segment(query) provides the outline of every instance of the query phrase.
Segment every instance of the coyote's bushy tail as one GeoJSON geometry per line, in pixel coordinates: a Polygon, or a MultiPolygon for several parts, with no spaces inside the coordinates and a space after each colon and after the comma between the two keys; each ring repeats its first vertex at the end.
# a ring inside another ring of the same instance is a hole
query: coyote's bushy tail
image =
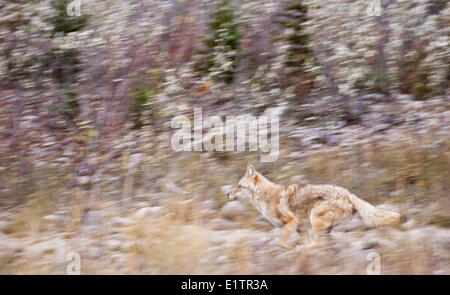
{"type": "Polygon", "coordinates": [[[359,212],[365,224],[376,227],[377,226],[393,225],[401,223],[401,215],[398,213],[386,210],[380,209],[375,207],[369,203],[355,196],[357,195],[349,194],[350,201],[353,205],[355,210],[359,212]]]}

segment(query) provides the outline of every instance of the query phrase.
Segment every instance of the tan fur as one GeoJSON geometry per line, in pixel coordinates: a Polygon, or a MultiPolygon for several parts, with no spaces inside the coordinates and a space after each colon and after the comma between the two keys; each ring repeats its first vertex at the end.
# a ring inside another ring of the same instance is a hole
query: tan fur
{"type": "Polygon", "coordinates": [[[394,225],[400,223],[401,215],[398,213],[376,208],[367,202],[359,198],[344,188],[332,185],[306,185],[302,187],[296,184],[290,185],[286,187],[273,183],[257,172],[252,165],[248,165],[246,174],[239,182],[237,187],[232,190],[228,195],[230,199],[248,199],[264,217],[275,226],[283,228],[278,244],[285,248],[291,248],[285,243],[293,231],[297,230],[301,221],[308,217],[311,224],[314,242],[305,248],[313,248],[322,244],[324,233],[330,230],[334,226],[351,217],[354,211],[358,211],[367,225],[374,226],[394,225]]]}

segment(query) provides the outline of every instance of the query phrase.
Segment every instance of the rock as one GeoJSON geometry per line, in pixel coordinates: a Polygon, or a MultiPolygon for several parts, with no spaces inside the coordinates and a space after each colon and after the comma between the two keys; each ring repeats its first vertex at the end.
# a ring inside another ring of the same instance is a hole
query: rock
{"type": "Polygon", "coordinates": [[[19,257],[18,253],[10,251],[1,251],[0,249],[0,263],[3,265],[11,263],[19,257]]]}
{"type": "Polygon", "coordinates": [[[0,234],[0,252],[7,253],[18,253],[23,251],[24,249],[23,241],[19,239],[10,237],[1,233],[0,234]]]}
{"type": "Polygon", "coordinates": [[[229,220],[222,218],[216,218],[210,221],[210,223],[214,230],[230,230],[236,228],[236,224],[232,222],[229,220]]]}
{"type": "Polygon", "coordinates": [[[62,163],[66,163],[68,160],[68,158],[66,157],[60,157],[56,159],[55,158],[55,162],[62,163]]]}
{"type": "Polygon", "coordinates": [[[0,264],[3,268],[6,264],[13,263],[23,255],[24,246],[22,240],[14,238],[10,238],[9,236],[3,235],[0,231],[0,264]]]}
{"type": "Polygon", "coordinates": [[[126,252],[131,252],[138,249],[138,244],[134,241],[128,241],[124,243],[122,247],[122,250],[126,252]]]}
{"type": "Polygon", "coordinates": [[[286,157],[291,158],[300,158],[302,155],[302,153],[300,152],[292,152],[286,157]]]}
{"type": "Polygon", "coordinates": [[[95,259],[99,258],[100,256],[101,258],[102,253],[101,249],[98,247],[89,247],[88,250],[88,257],[95,259]]]}
{"type": "Polygon", "coordinates": [[[43,147],[49,147],[57,143],[55,142],[50,141],[52,142],[45,142],[43,145],[43,147]]]}
{"type": "Polygon", "coordinates": [[[210,235],[209,236],[210,243],[216,246],[221,246],[227,242],[227,237],[226,232],[222,231],[212,231],[210,235]]]}
{"type": "Polygon", "coordinates": [[[417,226],[416,222],[413,220],[415,219],[409,218],[407,221],[402,224],[401,225],[402,228],[407,229],[412,229],[417,226]]]}
{"type": "Polygon", "coordinates": [[[450,251],[450,239],[448,239],[442,243],[442,247],[446,250],[450,251]]]}
{"type": "Polygon", "coordinates": [[[247,211],[244,205],[239,201],[232,201],[227,203],[222,207],[220,211],[221,215],[225,217],[226,219],[230,219],[232,220],[239,216],[245,216],[247,211]]]}
{"type": "Polygon", "coordinates": [[[223,99],[227,100],[227,101],[232,99],[235,98],[235,93],[231,92],[227,92],[223,94],[223,99]]]}
{"type": "Polygon", "coordinates": [[[375,248],[379,246],[379,242],[375,239],[371,239],[369,240],[365,240],[360,242],[359,244],[359,248],[362,250],[366,250],[375,248]]]}
{"type": "Polygon", "coordinates": [[[383,94],[369,94],[362,96],[357,100],[371,103],[390,102],[391,100],[391,98],[390,97],[383,94]]]}
{"type": "Polygon", "coordinates": [[[114,227],[125,227],[130,226],[133,222],[132,220],[128,218],[118,217],[113,217],[111,220],[111,225],[114,227]]]}
{"type": "Polygon", "coordinates": [[[166,191],[177,194],[181,195],[185,195],[188,193],[184,191],[175,184],[173,183],[165,183],[163,187],[166,191]]]}
{"type": "Polygon", "coordinates": [[[91,182],[91,177],[86,175],[84,176],[82,176],[78,177],[77,181],[78,185],[82,186],[89,185],[91,182]]]}
{"type": "Polygon", "coordinates": [[[143,202],[139,202],[135,205],[137,209],[138,208],[149,207],[150,205],[150,203],[149,202],[141,201],[143,202]]]}
{"type": "Polygon", "coordinates": [[[286,105],[280,105],[282,106],[273,107],[269,108],[264,111],[265,115],[270,116],[277,116],[279,117],[283,115],[288,108],[286,105]]]}
{"type": "Polygon", "coordinates": [[[353,114],[357,117],[361,117],[363,115],[368,113],[369,111],[366,102],[361,100],[357,100],[355,104],[355,105],[352,110],[353,114]]]}
{"type": "Polygon", "coordinates": [[[12,232],[13,228],[13,223],[8,221],[0,221],[0,233],[10,234],[12,232]]]}
{"type": "Polygon", "coordinates": [[[65,219],[61,216],[57,215],[47,215],[43,217],[42,220],[48,223],[62,223],[64,220],[65,219]]]}
{"type": "Polygon", "coordinates": [[[129,164],[128,162],[129,167],[134,167],[138,165],[141,161],[143,159],[143,155],[139,153],[138,154],[134,154],[130,156],[129,164]]]}
{"type": "Polygon", "coordinates": [[[334,135],[331,135],[326,138],[326,140],[327,144],[332,145],[338,145],[339,143],[339,139],[338,137],[334,135]]]}
{"type": "Polygon", "coordinates": [[[120,157],[122,154],[123,153],[119,150],[113,150],[111,153],[111,158],[114,159],[120,158],[120,157]]]}
{"type": "Polygon", "coordinates": [[[85,215],[84,220],[84,224],[89,226],[94,225],[99,225],[102,223],[103,219],[103,215],[101,211],[88,211],[85,215]]]}
{"type": "Polygon", "coordinates": [[[65,249],[65,244],[63,240],[59,238],[51,238],[51,239],[36,243],[30,246],[28,249],[35,257],[52,254],[63,251],[64,247],[65,249]]]}
{"type": "Polygon", "coordinates": [[[384,123],[376,125],[372,130],[372,133],[382,132],[388,130],[391,126],[391,124],[387,124],[384,123]]]}
{"type": "Polygon", "coordinates": [[[414,216],[416,215],[420,215],[423,214],[424,210],[425,209],[419,206],[413,206],[413,205],[409,208],[408,213],[414,216]]]}
{"type": "Polygon", "coordinates": [[[310,117],[306,118],[303,120],[307,122],[313,121],[317,121],[319,118],[315,116],[310,117]]]}
{"type": "Polygon", "coordinates": [[[118,251],[121,250],[122,246],[122,242],[118,240],[109,240],[105,242],[107,248],[114,251],[118,251]]]}
{"type": "Polygon", "coordinates": [[[111,234],[109,237],[113,240],[115,240],[122,241],[122,242],[127,240],[129,238],[125,235],[120,233],[114,233],[116,234],[111,234]]]}
{"type": "Polygon", "coordinates": [[[134,215],[135,218],[140,219],[151,217],[160,215],[162,212],[162,207],[160,206],[154,206],[152,207],[148,207],[140,208],[134,215]]]}
{"type": "Polygon", "coordinates": [[[316,134],[302,138],[302,145],[307,146],[313,144],[322,143],[323,141],[322,137],[316,134]]]}
{"type": "Polygon", "coordinates": [[[80,178],[86,176],[90,175],[92,173],[91,169],[92,171],[91,167],[87,161],[86,161],[77,169],[77,173],[80,178]]]}
{"type": "Polygon", "coordinates": [[[199,204],[199,208],[200,210],[204,210],[206,212],[212,212],[216,210],[217,206],[216,202],[212,200],[208,199],[208,200],[203,201],[199,204]]]}

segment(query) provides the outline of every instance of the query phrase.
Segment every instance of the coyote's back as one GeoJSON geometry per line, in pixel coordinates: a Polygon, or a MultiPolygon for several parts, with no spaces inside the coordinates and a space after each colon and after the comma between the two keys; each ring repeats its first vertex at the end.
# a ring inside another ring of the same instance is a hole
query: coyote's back
{"type": "Polygon", "coordinates": [[[377,226],[394,225],[400,223],[401,219],[401,215],[398,213],[377,208],[353,194],[343,187],[332,185],[307,185],[300,188],[291,196],[291,207],[295,210],[295,208],[302,207],[313,200],[313,204],[320,202],[328,204],[330,210],[336,211],[335,214],[343,214],[352,213],[356,211],[360,214],[365,224],[369,226],[377,226]]]}

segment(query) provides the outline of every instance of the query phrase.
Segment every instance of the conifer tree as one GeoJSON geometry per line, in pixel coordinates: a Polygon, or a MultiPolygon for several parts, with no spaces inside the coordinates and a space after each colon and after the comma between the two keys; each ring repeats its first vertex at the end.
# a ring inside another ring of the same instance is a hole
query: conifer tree
{"type": "Polygon", "coordinates": [[[204,57],[197,63],[196,68],[202,72],[211,73],[215,77],[226,82],[232,82],[237,66],[238,47],[241,36],[238,30],[238,25],[235,20],[235,8],[231,5],[230,0],[219,0],[216,9],[213,14],[209,26],[212,32],[212,37],[203,41],[207,48],[201,52],[204,57]]]}
{"type": "Polygon", "coordinates": [[[305,23],[308,21],[307,13],[308,9],[303,0],[289,0],[284,10],[284,12],[279,14],[279,24],[286,29],[285,40],[289,45],[289,46],[285,60],[285,68],[289,84],[295,84],[297,90],[297,94],[302,96],[306,95],[309,90],[312,86],[312,78],[306,70],[306,67],[308,59],[312,59],[312,53],[309,46],[310,38],[307,32],[305,23]]]}

